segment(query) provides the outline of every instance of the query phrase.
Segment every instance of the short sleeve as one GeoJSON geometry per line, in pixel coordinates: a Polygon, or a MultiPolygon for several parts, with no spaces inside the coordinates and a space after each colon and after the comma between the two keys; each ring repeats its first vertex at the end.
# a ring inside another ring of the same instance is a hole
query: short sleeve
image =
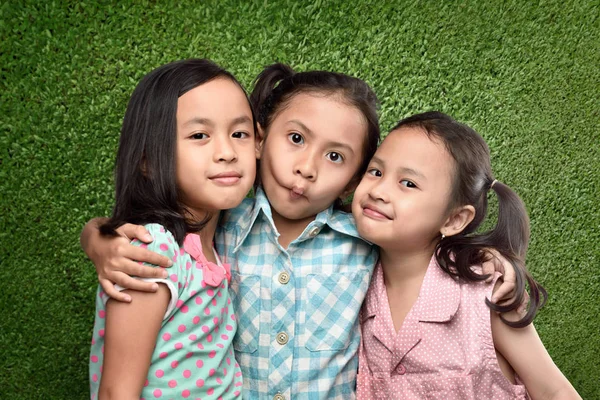
{"type": "MultiPolygon", "coordinates": [[[[170,275],[166,278],[136,278],[144,281],[162,283],[168,287],[170,292],[170,298],[168,306],[164,316],[163,321],[168,319],[173,314],[180,296],[179,289],[181,286],[179,282],[182,277],[182,273],[181,262],[178,262],[182,252],[173,235],[160,224],[148,224],[144,226],[153,238],[152,242],[147,244],[135,239],[131,241],[132,245],[144,248],[167,257],[173,261],[173,266],[167,269],[170,275]]],[[[120,291],[128,289],[115,284],[115,288],[120,291]]],[[[157,268],[161,267],[148,263],[143,263],[143,265],[157,268]]],[[[102,297],[104,305],[109,298],[106,295],[102,297]]]]}

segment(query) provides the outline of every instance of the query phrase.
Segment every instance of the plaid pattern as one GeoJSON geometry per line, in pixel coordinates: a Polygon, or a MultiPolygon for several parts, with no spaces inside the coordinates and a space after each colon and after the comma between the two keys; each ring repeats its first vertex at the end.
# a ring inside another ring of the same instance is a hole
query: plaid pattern
{"type": "Polygon", "coordinates": [[[234,341],[234,349],[243,374],[243,398],[248,399],[271,399],[280,392],[286,399],[354,399],[360,336],[358,322],[358,315],[377,257],[377,250],[358,236],[351,215],[330,208],[320,213],[307,227],[304,232],[285,249],[277,242],[278,235],[272,219],[271,209],[263,191],[259,188],[255,199],[247,199],[237,208],[224,215],[215,239],[218,253],[232,266],[232,298],[238,322],[238,331],[234,341]],[[278,340],[280,332],[288,336],[288,343],[280,344],[278,340]],[[279,278],[282,273],[289,273],[289,283],[281,283],[279,278]]]}

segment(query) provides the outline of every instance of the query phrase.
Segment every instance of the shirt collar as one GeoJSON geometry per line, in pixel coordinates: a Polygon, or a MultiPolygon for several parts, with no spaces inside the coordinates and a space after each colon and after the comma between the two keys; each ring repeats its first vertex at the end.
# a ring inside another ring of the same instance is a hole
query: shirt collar
{"type": "MultiPolygon", "coordinates": [[[[459,281],[442,270],[437,263],[435,257],[431,258],[418,298],[414,305],[419,321],[424,322],[448,322],[453,318],[457,311],[460,304],[461,294],[459,281]]],[[[389,304],[384,282],[381,264],[378,264],[372,279],[372,292],[366,299],[362,321],[381,313],[380,304],[389,304]]]]}
{"type": "Polygon", "coordinates": [[[419,320],[423,322],[447,322],[451,320],[458,310],[460,304],[461,296],[460,284],[456,278],[443,271],[439,266],[434,255],[431,260],[423,282],[422,288],[417,303],[419,320]]]}
{"type": "Polygon", "coordinates": [[[236,253],[246,238],[259,215],[262,212],[265,218],[271,226],[271,228],[275,231],[275,226],[272,218],[271,207],[265,194],[261,187],[258,187],[255,192],[254,203],[250,213],[249,218],[239,218],[238,224],[239,230],[233,252],[236,253]]]}
{"type": "MultiPolygon", "coordinates": [[[[320,212],[300,236],[296,240],[301,241],[309,239],[315,236],[327,225],[332,229],[343,234],[364,240],[359,236],[354,219],[351,214],[336,210],[332,205],[328,208],[320,212]]],[[[237,252],[245,240],[257,219],[261,213],[277,237],[278,235],[277,230],[274,224],[272,216],[271,206],[261,186],[256,189],[255,196],[255,202],[250,214],[249,218],[240,218],[239,225],[239,231],[233,252],[237,252]]]]}

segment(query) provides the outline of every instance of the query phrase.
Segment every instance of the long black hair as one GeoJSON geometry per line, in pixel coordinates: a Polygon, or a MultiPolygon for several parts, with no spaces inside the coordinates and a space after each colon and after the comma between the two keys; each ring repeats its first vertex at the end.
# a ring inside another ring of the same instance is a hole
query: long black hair
{"type": "Polygon", "coordinates": [[[455,163],[450,208],[471,204],[475,209],[475,217],[461,233],[439,240],[435,252],[439,266],[448,274],[472,281],[480,281],[486,279],[488,275],[480,275],[472,270],[472,265],[478,265],[490,259],[490,253],[485,250],[493,248],[500,252],[514,267],[516,276],[516,295],[513,303],[503,306],[486,301],[492,310],[502,313],[517,309],[523,299],[528,285],[530,293],[530,303],[526,314],[519,321],[511,322],[500,316],[507,325],[514,327],[524,327],[532,322],[539,308],[543,306],[547,299],[547,292],[540,284],[536,282],[526,268],[524,263],[529,239],[529,220],[524,204],[517,194],[508,185],[495,180],[491,166],[489,149],[483,138],[474,129],[456,121],[446,114],[435,111],[414,115],[400,121],[392,130],[407,127],[420,128],[430,137],[442,141],[455,163]],[[488,208],[487,194],[492,189],[498,197],[498,219],[493,229],[483,233],[474,233],[487,216],[488,208]]]}
{"type": "Polygon", "coordinates": [[[360,79],[339,73],[327,71],[309,71],[296,73],[292,68],[285,64],[277,63],[268,66],[259,74],[254,83],[254,88],[249,99],[257,113],[257,120],[263,129],[264,135],[268,134],[269,127],[275,118],[289,103],[294,96],[303,93],[314,93],[338,96],[344,102],[360,111],[367,125],[367,135],[364,141],[362,162],[354,178],[360,178],[365,172],[369,162],[376,150],[380,137],[379,119],[377,114],[378,102],[377,96],[367,83],[360,79]]]}
{"type": "Polygon", "coordinates": [[[242,87],[233,75],[211,61],[204,59],[189,59],[174,62],[161,66],[144,76],[133,92],[126,111],[122,127],[115,169],[115,179],[116,197],[112,217],[100,227],[100,233],[107,235],[116,235],[115,229],[126,223],[142,224],[159,223],[172,233],[179,244],[183,242],[186,233],[199,231],[205,226],[210,217],[200,222],[189,221],[189,213],[179,200],[176,176],[176,143],[177,123],[176,118],[178,99],[187,92],[218,77],[228,79],[242,87]]]}

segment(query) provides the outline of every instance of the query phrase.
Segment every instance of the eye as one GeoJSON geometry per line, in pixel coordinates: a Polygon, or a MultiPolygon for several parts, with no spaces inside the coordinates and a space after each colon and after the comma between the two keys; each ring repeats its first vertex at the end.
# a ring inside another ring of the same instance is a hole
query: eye
{"type": "Polygon", "coordinates": [[[382,176],[382,172],[379,170],[375,168],[370,168],[372,169],[368,169],[366,173],[373,176],[380,177],[382,176]]]}
{"type": "Polygon", "coordinates": [[[233,138],[240,139],[246,138],[250,136],[247,132],[239,131],[235,132],[232,135],[233,138]]]}
{"type": "Polygon", "coordinates": [[[400,184],[406,187],[411,188],[417,188],[416,184],[409,180],[405,179],[404,179],[400,181],[400,184]]]}
{"type": "Polygon", "coordinates": [[[289,140],[293,143],[296,144],[303,144],[304,142],[304,138],[300,134],[295,132],[288,135],[289,140]]]}
{"type": "Polygon", "coordinates": [[[190,136],[193,139],[200,140],[209,138],[208,137],[208,135],[204,133],[195,133],[190,136]]]}
{"type": "Polygon", "coordinates": [[[335,152],[331,152],[326,155],[326,156],[329,160],[335,163],[339,163],[343,162],[344,158],[343,157],[340,153],[335,152]]]}

